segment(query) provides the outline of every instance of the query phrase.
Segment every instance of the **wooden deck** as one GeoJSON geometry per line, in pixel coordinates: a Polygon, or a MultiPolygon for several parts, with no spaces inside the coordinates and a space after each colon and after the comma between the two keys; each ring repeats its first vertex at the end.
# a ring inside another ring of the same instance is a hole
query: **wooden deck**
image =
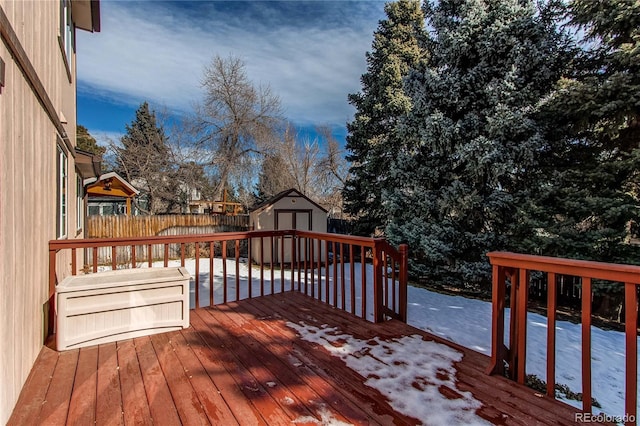
{"type": "MultiPolygon", "coordinates": [[[[319,326],[327,324],[360,339],[389,338],[419,334],[426,340],[445,341],[394,320],[379,324],[370,323],[316,301],[297,292],[289,292],[191,311],[191,327],[186,330],[63,352],[44,347],[34,366],[8,425],[46,425],[133,424],[188,425],[203,424],[226,425],[341,424],[416,425],[421,421],[396,412],[380,392],[364,384],[365,378],[346,366],[340,358],[330,355],[324,348],[300,338],[293,329],[286,325],[287,321],[319,326]]],[[[475,414],[494,424],[573,424],[576,410],[501,377],[484,375],[490,359],[476,352],[446,343],[464,353],[464,359],[457,364],[457,389],[440,389],[441,393],[451,398],[459,397],[458,391],[470,391],[483,405],[475,414]]]]}

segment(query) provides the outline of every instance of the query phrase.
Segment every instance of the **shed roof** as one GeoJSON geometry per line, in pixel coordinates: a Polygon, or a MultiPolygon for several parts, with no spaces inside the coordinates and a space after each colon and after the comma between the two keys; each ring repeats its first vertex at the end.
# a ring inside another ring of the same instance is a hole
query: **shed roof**
{"type": "Polygon", "coordinates": [[[281,199],[290,196],[300,197],[305,199],[319,209],[326,213],[329,211],[324,208],[303,194],[299,191],[293,188],[281,192],[275,195],[271,198],[255,206],[250,212],[254,212],[265,209],[267,207],[274,204],[281,199]]]}

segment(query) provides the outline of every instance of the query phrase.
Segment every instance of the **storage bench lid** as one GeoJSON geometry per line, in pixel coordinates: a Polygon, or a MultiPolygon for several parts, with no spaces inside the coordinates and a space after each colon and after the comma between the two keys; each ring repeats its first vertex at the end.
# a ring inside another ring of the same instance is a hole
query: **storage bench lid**
{"type": "Polygon", "coordinates": [[[184,267],[164,267],[162,268],[148,268],[110,271],[80,275],[66,277],[56,288],[57,293],[71,292],[92,289],[110,288],[140,284],[165,282],[189,280],[191,276],[184,267]]]}

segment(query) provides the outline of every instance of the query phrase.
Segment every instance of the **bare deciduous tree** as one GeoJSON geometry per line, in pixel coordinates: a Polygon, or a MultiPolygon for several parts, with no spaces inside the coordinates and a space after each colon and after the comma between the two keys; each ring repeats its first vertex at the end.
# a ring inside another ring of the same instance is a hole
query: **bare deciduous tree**
{"type": "Polygon", "coordinates": [[[329,127],[319,127],[316,131],[322,140],[300,139],[292,126],[288,126],[279,142],[273,144],[270,155],[265,158],[262,164],[257,190],[259,199],[265,199],[285,189],[294,188],[316,201],[333,212],[342,212],[342,201],[341,192],[348,173],[348,164],[344,158],[339,142],[332,135],[329,127]]]}
{"type": "Polygon", "coordinates": [[[249,162],[247,158],[263,155],[272,144],[281,125],[281,108],[279,98],[271,92],[269,87],[255,86],[247,76],[244,62],[236,57],[222,58],[217,55],[205,69],[202,84],[205,94],[203,103],[196,107],[196,116],[192,126],[195,137],[195,146],[199,147],[203,162],[212,167],[217,179],[213,190],[214,197],[221,197],[225,187],[229,185],[230,177],[249,162]]]}

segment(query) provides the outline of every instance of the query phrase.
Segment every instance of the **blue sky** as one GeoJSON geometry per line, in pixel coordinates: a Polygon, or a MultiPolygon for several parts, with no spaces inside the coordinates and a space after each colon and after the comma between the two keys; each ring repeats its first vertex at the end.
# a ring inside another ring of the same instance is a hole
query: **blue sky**
{"type": "Polygon", "coordinates": [[[330,125],[334,130],[334,136],[343,141],[346,133],[345,123],[353,118],[354,109],[347,103],[347,95],[361,90],[360,77],[366,70],[365,53],[370,50],[374,32],[380,19],[385,18],[383,1],[125,1],[101,0],[101,32],[93,34],[77,31],[78,121],[100,140],[117,138],[134,116],[134,112],[143,101],[147,101],[157,110],[178,116],[190,113],[194,104],[200,101],[202,92],[200,84],[204,66],[216,55],[240,57],[245,63],[249,78],[256,84],[270,85],[272,91],[281,98],[285,117],[300,129],[303,134],[317,125],[330,125]]]}

